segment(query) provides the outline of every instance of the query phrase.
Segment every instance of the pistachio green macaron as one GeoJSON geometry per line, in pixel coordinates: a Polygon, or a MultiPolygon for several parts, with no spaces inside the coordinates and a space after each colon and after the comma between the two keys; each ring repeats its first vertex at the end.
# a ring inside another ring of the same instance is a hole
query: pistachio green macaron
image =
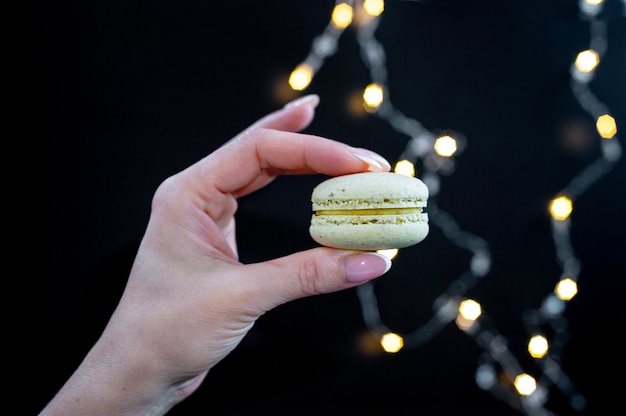
{"type": "Polygon", "coordinates": [[[424,212],[429,194],[428,189],[422,181],[414,177],[390,172],[367,172],[333,177],[322,182],[313,189],[311,197],[313,213],[309,230],[311,237],[321,245],[335,248],[361,250],[372,250],[402,248],[414,245],[423,240],[429,232],[428,215],[424,212]]]}

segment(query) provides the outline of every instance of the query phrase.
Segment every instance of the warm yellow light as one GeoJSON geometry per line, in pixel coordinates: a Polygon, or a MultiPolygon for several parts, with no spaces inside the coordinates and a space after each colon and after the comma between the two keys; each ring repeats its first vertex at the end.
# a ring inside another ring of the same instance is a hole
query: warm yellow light
{"type": "Polygon", "coordinates": [[[445,157],[449,157],[453,155],[457,150],[457,143],[455,139],[450,136],[446,135],[437,138],[434,143],[434,148],[435,152],[441,156],[445,157]]]}
{"type": "Polygon", "coordinates": [[[536,389],[536,383],[535,379],[531,376],[524,373],[519,375],[515,378],[514,385],[516,389],[520,395],[527,396],[533,393],[536,389]]]}
{"type": "Polygon", "coordinates": [[[594,50],[590,49],[580,52],[577,56],[575,62],[575,66],[580,72],[587,73],[591,72],[598,66],[599,62],[599,54],[594,50]]]}
{"type": "Polygon", "coordinates": [[[363,3],[363,7],[364,9],[369,15],[374,16],[379,16],[384,10],[384,1],[382,0],[365,0],[363,3]]]}
{"type": "Polygon", "coordinates": [[[569,217],[573,209],[572,200],[565,196],[560,196],[552,200],[550,204],[550,212],[553,218],[557,220],[564,220],[569,217]]]}
{"type": "Polygon", "coordinates": [[[588,5],[592,5],[593,6],[601,4],[605,0],[584,0],[588,5]]]}
{"type": "Polygon", "coordinates": [[[411,161],[407,160],[401,160],[396,163],[396,164],[394,168],[394,172],[400,174],[402,174],[408,176],[415,176],[415,169],[414,165],[411,161]]]}
{"type": "Polygon", "coordinates": [[[460,303],[458,310],[460,315],[465,319],[472,321],[474,321],[480,316],[482,312],[481,307],[479,303],[471,299],[466,299],[460,303]]]}
{"type": "Polygon", "coordinates": [[[372,83],[366,87],[363,93],[363,99],[366,106],[370,108],[374,109],[380,106],[383,101],[384,95],[382,86],[376,83],[372,83]]]}
{"type": "Polygon", "coordinates": [[[568,301],[572,299],[576,295],[578,291],[577,282],[570,278],[564,278],[559,281],[555,287],[554,292],[560,299],[568,301]]]}
{"type": "Polygon", "coordinates": [[[598,132],[602,138],[610,139],[614,137],[617,133],[617,127],[615,119],[609,114],[606,114],[599,116],[596,122],[596,127],[598,132]]]}
{"type": "Polygon", "coordinates": [[[393,333],[387,333],[382,336],[380,341],[381,345],[386,352],[393,353],[398,352],[402,348],[404,344],[403,342],[403,338],[397,334],[393,333]]]}
{"type": "Polygon", "coordinates": [[[331,21],[334,26],[339,29],[343,29],[350,25],[352,21],[353,15],[353,9],[349,4],[345,3],[339,3],[334,7],[331,18],[331,21]]]}
{"type": "Polygon", "coordinates": [[[297,91],[301,91],[308,87],[312,79],[313,75],[313,69],[308,65],[304,64],[300,64],[291,73],[288,81],[291,88],[297,91]]]}
{"type": "Polygon", "coordinates": [[[530,354],[533,358],[542,358],[547,353],[548,349],[548,342],[546,338],[542,335],[534,335],[529,341],[528,346],[528,350],[530,354]]]}
{"type": "Polygon", "coordinates": [[[391,260],[397,256],[399,250],[397,248],[395,249],[385,249],[377,250],[377,253],[382,255],[386,257],[391,260]]]}

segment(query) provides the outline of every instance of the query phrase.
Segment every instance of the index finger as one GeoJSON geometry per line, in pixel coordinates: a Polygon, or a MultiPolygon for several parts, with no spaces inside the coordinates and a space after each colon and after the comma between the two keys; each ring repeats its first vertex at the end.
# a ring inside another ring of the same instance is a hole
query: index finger
{"type": "Polygon", "coordinates": [[[212,184],[223,192],[230,193],[238,197],[263,187],[279,174],[309,174],[318,173],[333,176],[369,171],[389,171],[390,164],[381,156],[367,149],[356,148],[334,140],[312,135],[261,128],[254,128],[246,131],[198,163],[196,172],[202,182],[212,184]]]}

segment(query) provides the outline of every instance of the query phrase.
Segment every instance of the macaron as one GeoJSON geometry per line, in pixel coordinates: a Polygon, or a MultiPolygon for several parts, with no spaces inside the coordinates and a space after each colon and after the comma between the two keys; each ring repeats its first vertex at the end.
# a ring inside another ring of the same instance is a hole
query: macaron
{"type": "Polygon", "coordinates": [[[429,193],[425,184],[416,177],[390,172],[366,172],[333,177],[322,182],[313,189],[311,197],[313,213],[309,230],[311,237],[321,245],[335,248],[361,250],[372,250],[402,248],[414,245],[423,240],[429,232],[428,215],[425,210],[429,193]]]}

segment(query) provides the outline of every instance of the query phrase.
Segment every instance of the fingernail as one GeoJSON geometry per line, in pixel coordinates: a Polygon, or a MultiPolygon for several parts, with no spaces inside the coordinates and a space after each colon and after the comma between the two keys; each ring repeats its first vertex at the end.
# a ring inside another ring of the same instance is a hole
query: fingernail
{"type": "Polygon", "coordinates": [[[300,97],[292,101],[287,103],[283,108],[285,109],[289,109],[305,105],[309,105],[316,108],[319,103],[320,99],[317,94],[311,94],[304,96],[300,97]]]}
{"type": "Polygon", "coordinates": [[[357,149],[357,151],[352,153],[355,157],[369,165],[367,170],[371,172],[389,171],[391,167],[390,163],[385,159],[381,156],[373,152],[371,152],[365,149],[357,149]]]}
{"type": "Polygon", "coordinates": [[[345,278],[347,282],[354,283],[362,283],[380,276],[384,274],[390,269],[392,264],[390,259],[380,254],[373,252],[347,256],[344,263],[345,273],[345,278]]]}

